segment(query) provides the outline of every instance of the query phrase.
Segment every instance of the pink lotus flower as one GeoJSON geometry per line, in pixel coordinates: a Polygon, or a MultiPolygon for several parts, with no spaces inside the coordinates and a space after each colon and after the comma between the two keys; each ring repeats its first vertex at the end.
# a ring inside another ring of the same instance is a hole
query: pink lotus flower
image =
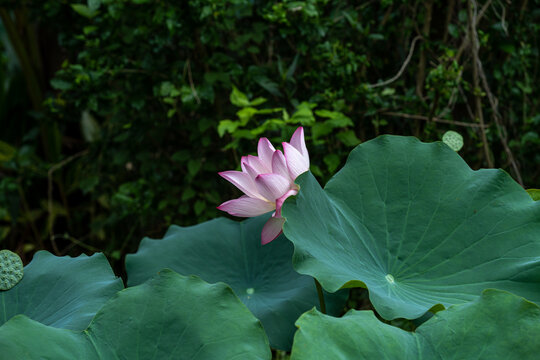
{"type": "Polygon", "coordinates": [[[239,198],[224,202],[217,208],[232,215],[242,217],[254,217],[275,210],[272,216],[263,227],[260,241],[263,245],[269,243],[281,234],[283,224],[285,220],[281,215],[281,208],[287,197],[298,194],[298,187],[294,182],[298,175],[309,170],[309,155],[305,144],[303,127],[299,127],[293,134],[289,143],[283,142],[283,152],[276,150],[267,138],[261,138],[258,143],[258,156],[243,156],[241,160],[242,171],[222,171],[218,174],[233,184],[245,194],[239,198]]]}

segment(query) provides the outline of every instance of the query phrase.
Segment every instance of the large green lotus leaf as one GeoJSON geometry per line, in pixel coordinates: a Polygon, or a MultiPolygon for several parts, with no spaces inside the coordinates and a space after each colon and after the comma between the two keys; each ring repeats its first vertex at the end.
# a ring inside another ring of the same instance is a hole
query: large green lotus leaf
{"type": "Polygon", "coordinates": [[[8,291],[0,291],[0,326],[15,315],[23,314],[40,323],[58,328],[77,330],[82,330],[86,328],[95,314],[105,303],[109,299],[123,288],[122,280],[115,276],[105,256],[99,253],[90,256],[82,255],[78,257],[57,257],[46,251],[40,251],[35,254],[33,259],[24,269],[24,276],[20,282],[8,291]]]}
{"type": "Polygon", "coordinates": [[[490,289],[485,291],[473,302],[452,306],[447,310],[439,312],[412,333],[383,323],[376,318],[372,311],[349,311],[343,318],[336,318],[322,314],[315,310],[306,313],[296,322],[299,329],[295,336],[291,360],[324,360],[328,359],[355,360],[368,359],[387,360],[431,359],[460,360],[464,359],[515,360],[539,359],[540,350],[540,308],[535,304],[513,294],[502,291],[490,289]]]}
{"type": "Polygon", "coordinates": [[[0,328],[1,359],[107,360],[112,359],[264,359],[271,359],[269,344],[261,324],[238,299],[229,287],[222,283],[210,285],[196,277],[184,277],[169,270],[163,270],[158,276],[141,285],[121,291],[101,308],[85,331],[79,332],[45,326],[24,316],[16,316],[0,328]]]}
{"type": "Polygon", "coordinates": [[[283,208],[284,233],[295,245],[294,266],[298,272],[316,277],[327,291],[335,291],[343,287],[367,286],[374,308],[386,319],[419,317],[436,304],[447,306],[472,300],[486,288],[498,288],[512,292],[538,303],[540,298],[540,202],[535,202],[505,171],[492,169],[473,171],[456,153],[442,143],[423,143],[412,137],[383,136],[360,145],[352,151],[345,166],[327,184],[323,191],[310,172],[296,178],[301,190],[296,198],[287,200],[283,208]]]}
{"type": "MultiPolygon", "coordinates": [[[[318,305],[318,296],[313,278],[298,274],[292,267],[293,246],[283,235],[263,247],[260,242],[261,229],[269,216],[268,214],[238,222],[223,218],[215,219],[195,226],[185,227],[172,226],[161,240],[143,239],[136,254],[128,255],[126,259],[129,286],[140,284],[165,267],[184,275],[197,275],[209,283],[224,282],[228,284],[242,301],[262,323],[270,340],[272,347],[285,350],[290,350],[295,330],[294,323],[302,313],[318,305]]],[[[326,294],[327,312],[338,315],[343,309],[348,291],[335,294],[326,294]]]]}

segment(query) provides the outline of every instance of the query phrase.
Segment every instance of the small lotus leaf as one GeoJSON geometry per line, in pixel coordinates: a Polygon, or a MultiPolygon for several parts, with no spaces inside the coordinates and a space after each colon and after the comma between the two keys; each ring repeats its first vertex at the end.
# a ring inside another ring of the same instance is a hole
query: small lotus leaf
{"type": "Polygon", "coordinates": [[[371,311],[349,311],[343,318],[334,318],[313,310],[303,315],[297,322],[299,329],[295,336],[291,360],[324,360],[331,359],[352,360],[393,359],[391,360],[428,359],[460,360],[465,359],[508,360],[536,360],[540,351],[540,307],[522,298],[506,292],[490,289],[472,302],[453,306],[446,310],[439,312],[412,333],[383,323],[377,319],[371,311]]]}

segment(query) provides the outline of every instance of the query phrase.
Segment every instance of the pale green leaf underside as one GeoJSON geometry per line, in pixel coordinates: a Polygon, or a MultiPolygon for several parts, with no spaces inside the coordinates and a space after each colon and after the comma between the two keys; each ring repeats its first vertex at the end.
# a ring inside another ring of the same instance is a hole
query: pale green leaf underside
{"type": "Polygon", "coordinates": [[[83,333],[45,326],[24,316],[16,316],[0,328],[0,346],[3,358],[10,359],[100,360],[117,359],[156,359],[217,359],[271,359],[268,341],[260,323],[239,300],[225,284],[210,285],[195,277],[184,277],[165,269],[155,278],[144,284],[121,291],[98,312],[87,329],[83,333]]]}
{"type": "MultiPolygon", "coordinates": [[[[241,300],[263,324],[272,347],[284,350],[290,350],[295,330],[294,323],[302,313],[318,305],[318,298],[313,278],[299,274],[293,269],[291,261],[293,253],[293,246],[285,237],[281,236],[263,247],[260,240],[262,228],[270,215],[264,215],[238,222],[223,218],[216,219],[190,227],[172,226],[161,240],[143,239],[137,253],[128,255],[126,261],[129,285],[133,286],[145,281],[163,268],[169,268],[183,275],[195,275],[210,283],[223,282],[229,285],[241,300]]],[[[347,291],[334,294],[326,294],[327,308],[330,314],[339,314],[343,309],[347,295],[347,291]]]]}
{"type": "Polygon", "coordinates": [[[335,291],[344,286],[367,285],[374,308],[386,319],[419,317],[437,303],[447,306],[475,299],[485,288],[499,288],[518,294],[538,303],[540,298],[540,203],[535,203],[507,173],[500,170],[471,170],[459,155],[440,142],[427,144],[410,137],[383,136],[360,145],[352,151],[345,166],[331,179],[323,190],[310,172],[296,178],[301,190],[296,198],[285,201],[283,212],[285,218],[284,233],[295,245],[294,265],[298,272],[316,277],[327,291],[335,291]]]}
{"type": "Polygon", "coordinates": [[[46,251],[40,251],[35,254],[33,259],[24,269],[24,276],[20,282],[8,291],[0,291],[0,326],[15,315],[23,314],[40,323],[58,328],[77,330],[82,330],[86,328],[95,314],[103,305],[106,301],[123,288],[122,280],[115,276],[105,256],[100,253],[89,257],[84,254],[74,258],[68,256],[62,257],[57,257],[46,251]]]}
{"type": "Polygon", "coordinates": [[[306,313],[296,322],[299,329],[295,336],[291,360],[324,360],[328,359],[355,360],[443,359],[447,360],[478,359],[524,360],[537,359],[540,352],[540,307],[512,294],[497,290],[487,290],[473,302],[453,306],[436,314],[413,333],[385,324],[378,320],[371,311],[351,311],[341,318],[336,318],[322,314],[315,310],[306,313]]]}

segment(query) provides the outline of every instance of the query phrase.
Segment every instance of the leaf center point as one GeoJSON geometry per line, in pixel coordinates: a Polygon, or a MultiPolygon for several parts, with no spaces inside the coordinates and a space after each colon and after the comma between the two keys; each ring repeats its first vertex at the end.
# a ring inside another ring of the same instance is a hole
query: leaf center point
{"type": "Polygon", "coordinates": [[[392,284],[396,283],[395,282],[393,275],[389,274],[388,273],[385,277],[385,279],[386,279],[388,283],[392,284]]]}

